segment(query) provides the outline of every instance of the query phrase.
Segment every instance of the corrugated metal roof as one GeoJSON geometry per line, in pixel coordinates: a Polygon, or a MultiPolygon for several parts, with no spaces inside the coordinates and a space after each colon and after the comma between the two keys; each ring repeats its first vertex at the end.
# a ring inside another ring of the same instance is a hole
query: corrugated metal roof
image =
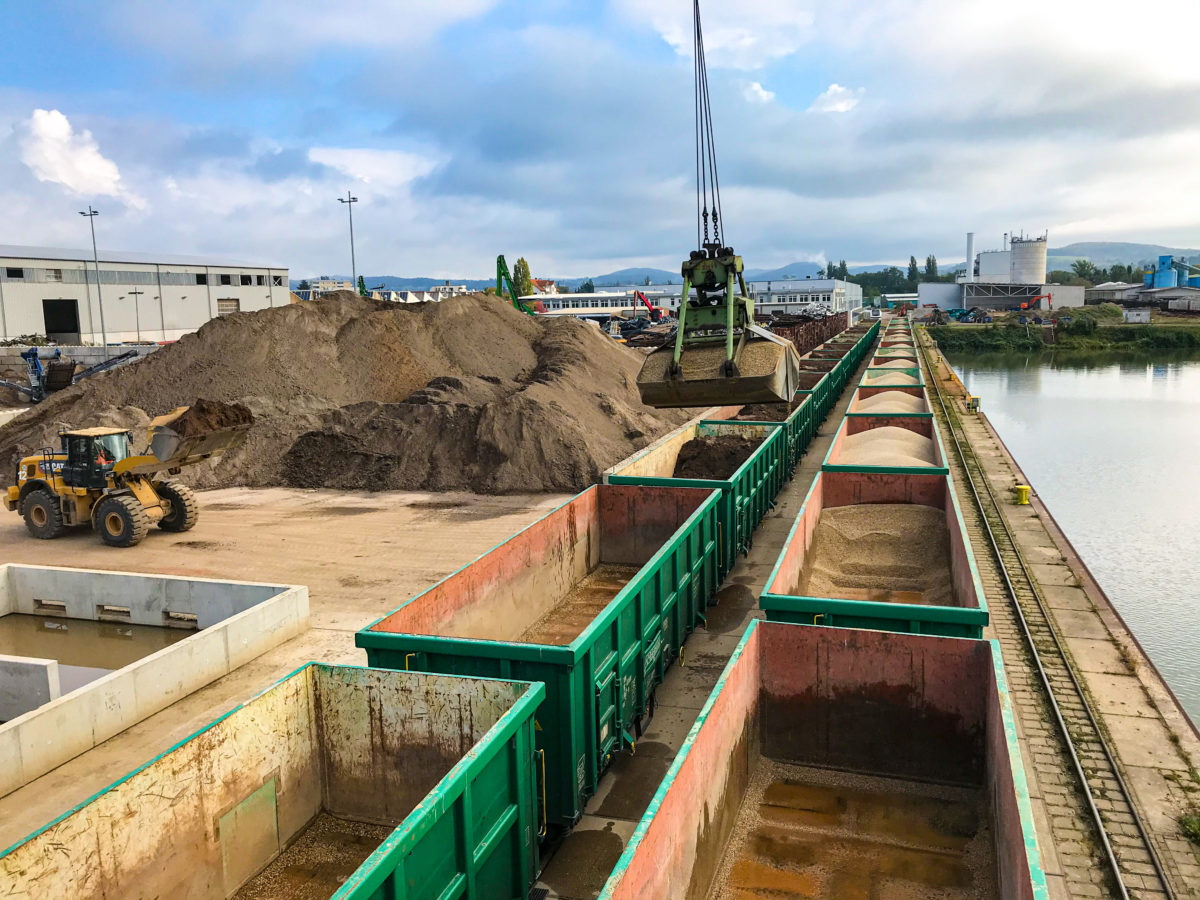
{"type": "MultiPolygon", "coordinates": [[[[117,251],[106,250],[97,252],[101,263],[121,263],[226,267],[272,269],[284,270],[289,267],[268,264],[247,262],[224,258],[175,254],[155,254],[136,251],[117,251]]],[[[35,259],[92,262],[93,256],[91,249],[74,249],[0,244],[0,258],[35,259]]]]}

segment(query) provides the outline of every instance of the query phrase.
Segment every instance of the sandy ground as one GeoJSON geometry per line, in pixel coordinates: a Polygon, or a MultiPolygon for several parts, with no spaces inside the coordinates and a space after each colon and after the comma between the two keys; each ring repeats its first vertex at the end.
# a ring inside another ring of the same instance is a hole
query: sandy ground
{"type": "Polygon", "coordinates": [[[483,496],[463,493],[371,493],[236,488],[200,493],[201,517],[195,530],[177,535],[153,530],[140,546],[123,550],[105,547],[91,531],[80,531],[54,541],[39,541],[29,537],[19,516],[0,509],[0,562],[79,567],[308,585],[310,592],[310,630],[0,800],[0,847],[7,847],[309,660],[365,665],[365,654],[354,647],[354,632],[479,555],[568,498],[562,495],[483,496]]]}

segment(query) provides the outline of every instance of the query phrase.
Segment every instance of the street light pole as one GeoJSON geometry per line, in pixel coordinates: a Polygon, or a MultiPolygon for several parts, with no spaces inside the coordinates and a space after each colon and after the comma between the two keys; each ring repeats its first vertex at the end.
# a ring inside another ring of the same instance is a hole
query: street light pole
{"type": "Polygon", "coordinates": [[[104,348],[103,357],[107,360],[108,344],[104,316],[100,274],[94,226],[94,217],[98,215],[99,211],[93,209],[89,203],[87,212],[82,212],[78,214],[89,218],[93,248],[97,287],[97,291],[104,348]]]}
{"type": "Polygon", "coordinates": [[[357,291],[357,279],[355,255],[352,207],[354,203],[358,202],[358,198],[353,196],[349,190],[346,198],[338,198],[341,203],[346,204],[349,215],[349,220],[350,242],[352,261],[352,281],[353,289],[357,291]]]}
{"type": "Polygon", "coordinates": [[[139,343],[141,341],[140,326],[140,314],[138,306],[140,295],[145,293],[136,288],[136,287],[129,292],[133,297],[135,309],[135,319],[137,334],[137,339],[139,343]]]}

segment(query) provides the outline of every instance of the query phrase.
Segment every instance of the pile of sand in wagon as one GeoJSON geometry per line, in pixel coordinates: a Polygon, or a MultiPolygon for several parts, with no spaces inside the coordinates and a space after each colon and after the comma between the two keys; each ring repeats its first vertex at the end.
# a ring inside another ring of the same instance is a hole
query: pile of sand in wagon
{"type": "Polygon", "coordinates": [[[901,369],[918,367],[916,361],[910,358],[881,358],[887,361],[883,361],[877,357],[871,364],[871,368],[896,368],[901,369]]]}
{"type": "Polygon", "coordinates": [[[801,575],[793,589],[802,596],[949,606],[955,605],[951,568],[949,535],[944,512],[931,507],[903,504],[871,504],[824,509],[819,518],[801,575]]]}
{"type": "Polygon", "coordinates": [[[838,465],[900,467],[931,467],[935,465],[936,457],[933,440],[899,426],[883,426],[847,436],[843,440],[840,451],[832,462],[838,465]]]}
{"type": "Polygon", "coordinates": [[[903,372],[874,372],[865,376],[861,382],[862,386],[886,385],[890,386],[901,385],[917,385],[921,383],[917,377],[903,372]]]}
{"type": "Polygon", "coordinates": [[[597,481],[603,469],[628,456],[693,415],[685,410],[658,411],[641,404],[634,381],[642,358],[589,325],[569,318],[533,318],[494,297],[476,294],[428,304],[389,304],[341,291],[316,302],[224,316],[138,362],[102,374],[56,394],[0,429],[0,463],[9,469],[18,456],[55,442],[59,424],[131,427],[140,446],[147,418],[203,398],[246,406],[254,420],[244,445],[222,457],[184,470],[181,478],[199,487],[291,485],[353,489],[468,490],[487,493],[575,491],[597,481]]]}
{"type": "Polygon", "coordinates": [[[928,412],[923,398],[895,390],[885,390],[877,394],[860,399],[855,412],[882,414],[887,413],[921,413],[928,412]]]}

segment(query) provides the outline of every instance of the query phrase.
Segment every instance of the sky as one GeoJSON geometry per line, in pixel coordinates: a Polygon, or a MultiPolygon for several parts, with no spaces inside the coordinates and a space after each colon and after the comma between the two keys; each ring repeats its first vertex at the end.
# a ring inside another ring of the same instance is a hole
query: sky
{"type": "MultiPolygon", "coordinates": [[[[629,265],[675,269],[696,243],[690,6],[685,0],[191,0],[5,0],[5,64],[0,71],[0,243],[79,247],[91,240],[78,212],[93,204],[101,248],[218,256],[289,267],[295,277],[350,271],[346,194],[353,191],[358,272],[380,275],[487,277],[498,253],[528,258],[536,276],[596,275],[629,265]]],[[[727,240],[753,269],[832,258],[855,264],[898,262],[932,253],[948,263],[964,259],[966,230],[977,232],[977,250],[999,247],[1003,232],[1049,233],[1051,247],[1085,239],[1200,246],[1200,67],[1162,39],[1200,33],[1200,4],[1190,0],[1143,0],[1135,6],[1077,0],[1009,0],[1004,4],[938,0],[703,0],[704,31],[727,240]]]]}

